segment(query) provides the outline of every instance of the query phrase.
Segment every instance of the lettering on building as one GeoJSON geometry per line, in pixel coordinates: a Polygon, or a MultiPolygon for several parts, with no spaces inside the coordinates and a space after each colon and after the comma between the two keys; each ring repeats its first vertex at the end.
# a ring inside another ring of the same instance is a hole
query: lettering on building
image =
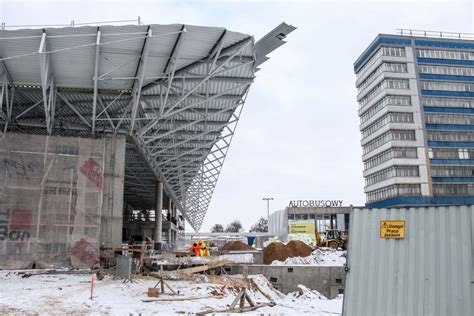
{"type": "Polygon", "coordinates": [[[343,201],[344,200],[291,200],[289,203],[288,207],[338,207],[342,207],[343,201]]]}

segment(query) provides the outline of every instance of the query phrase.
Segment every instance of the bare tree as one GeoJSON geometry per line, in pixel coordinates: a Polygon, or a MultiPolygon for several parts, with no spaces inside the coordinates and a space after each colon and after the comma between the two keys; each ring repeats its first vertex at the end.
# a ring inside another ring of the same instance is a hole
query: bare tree
{"type": "Polygon", "coordinates": [[[224,232],[224,228],[223,225],[219,224],[214,224],[216,225],[212,226],[211,231],[213,233],[220,232],[224,232]]]}
{"type": "Polygon", "coordinates": [[[243,227],[239,220],[234,220],[234,221],[228,224],[225,230],[225,232],[239,232],[242,228],[243,227]]]}
{"type": "Polygon", "coordinates": [[[268,219],[261,217],[258,222],[251,226],[250,230],[248,231],[253,232],[268,232],[268,219]]]}

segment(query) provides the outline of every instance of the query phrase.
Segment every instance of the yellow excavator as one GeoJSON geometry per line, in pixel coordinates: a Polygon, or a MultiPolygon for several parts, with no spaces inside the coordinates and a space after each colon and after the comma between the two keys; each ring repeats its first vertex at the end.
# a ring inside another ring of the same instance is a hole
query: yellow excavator
{"type": "Polygon", "coordinates": [[[317,229],[315,230],[317,245],[319,247],[329,247],[333,249],[342,248],[342,249],[346,249],[347,241],[348,241],[347,236],[343,236],[340,231],[341,230],[335,229],[327,229],[325,232],[325,237],[321,239],[321,236],[317,229]]]}

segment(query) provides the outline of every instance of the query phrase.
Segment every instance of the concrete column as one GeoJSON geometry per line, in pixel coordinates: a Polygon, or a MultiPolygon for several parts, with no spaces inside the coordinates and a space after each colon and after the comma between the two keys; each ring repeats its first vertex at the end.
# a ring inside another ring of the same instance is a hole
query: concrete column
{"type": "Polygon", "coordinates": [[[155,212],[155,223],[154,238],[154,242],[156,243],[160,243],[161,245],[162,239],[162,215],[163,193],[163,185],[161,182],[157,182],[156,185],[156,191],[155,212]]]}
{"type": "Polygon", "coordinates": [[[123,214],[124,181],[125,163],[125,156],[126,140],[125,135],[120,135],[108,134],[104,137],[105,144],[103,168],[104,174],[103,182],[101,222],[100,235],[100,244],[109,247],[120,247],[122,240],[123,214]]]}
{"type": "Polygon", "coordinates": [[[169,201],[168,206],[168,220],[171,221],[171,220],[174,216],[172,208],[172,203],[171,196],[168,201],[169,201]]]}

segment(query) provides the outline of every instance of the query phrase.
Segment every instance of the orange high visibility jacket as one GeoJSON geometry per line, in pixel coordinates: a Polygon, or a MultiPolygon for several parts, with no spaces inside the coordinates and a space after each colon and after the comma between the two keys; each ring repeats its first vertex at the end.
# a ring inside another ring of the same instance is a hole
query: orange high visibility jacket
{"type": "Polygon", "coordinates": [[[197,256],[201,256],[201,248],[198,244],[198,246],[195,246],[195,250],[194,251],[196,255],[197,256]]]}

